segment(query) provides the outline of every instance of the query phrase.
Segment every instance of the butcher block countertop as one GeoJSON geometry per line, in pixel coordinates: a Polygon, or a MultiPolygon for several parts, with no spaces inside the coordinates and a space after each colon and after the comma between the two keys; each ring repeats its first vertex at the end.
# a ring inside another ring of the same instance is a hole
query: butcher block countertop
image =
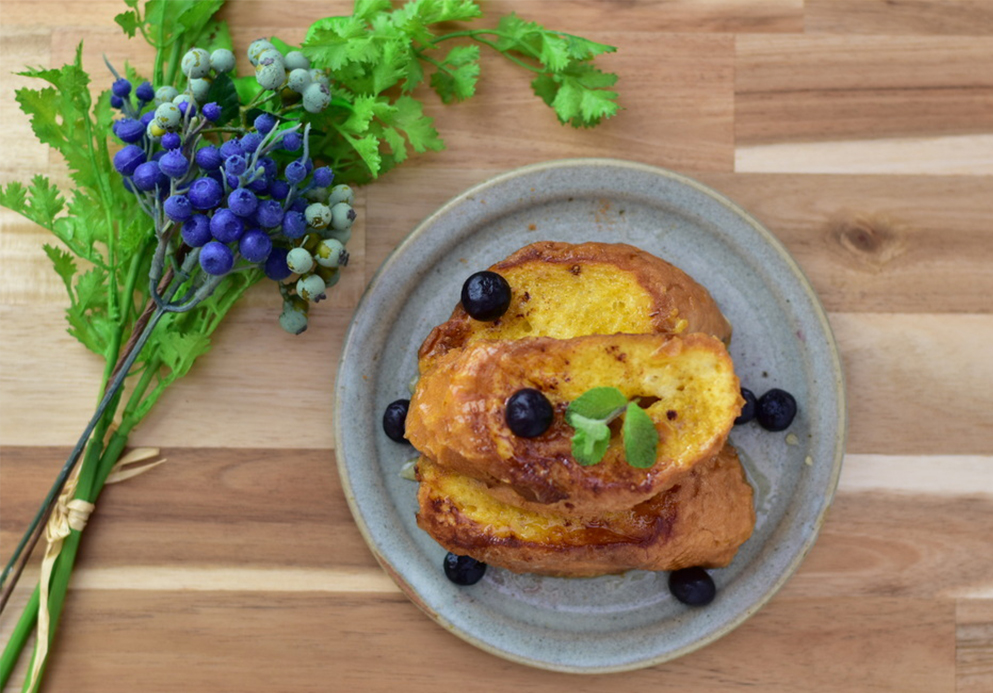
{"type": "MultiPolygon", "coordinates": [[[[104,491],[87,527],[47,676],[47,691],[615,691],[902,691],[977,693],[993,691],[993,1],[969,0],[502,0],[484,3],[488,21],[507,11],[620,48],[598,62],[618,74],[623,113],[593,131],[564,128],[532,93],[525,72],[488,53],[475,99],[443,107],[432,93],[421,94],[449,148],[416,158],[356,194],[357,222],[345,278],[312,313],[310,330],[295,338],[275,324],[281,301],[271,285],[258,285],[227,318],[209,354],[165,395],[130,443],[159,448],[165,464],[104,491]],[[371,555],[350,515],[336,469],[331,401],[337,362],[350,317],[377,266],[424,217],[472,185],[526,164],[573,157],[615,157],[671,169],[715,188],[755,215],[791,252],[821,297],[840,348],[847,384],[850,432],[839,488],[818,540],[796,574],[755,616],[715,643],[675,661],[632,672],[587,677],[534,669],[484,653],[433,622],[403,595],[371,555]]],[[[5,562],[93,410],[102,363],[65,333],[65,291],[42,249],[48,233],[7,210],[0,210],[0,538],[5,562]]],[[[38,172],[66,181],[59,158],[37,144],[12,92],[32,81],[12,74],[23,66],[60,66],[84,40],[84,67],[99,81],[101,52],[118,65],[128,58],[146,72],[152,55],[143,42],[126,40],[112,20],[124,4],[112,0],[4,0],[1,11],[3,53],[0,98],[0,181],[26,180],[38,172]]],[[[298,43],[313,20],[350,11],[351,2],[232,0],[223,12],[240,49],[262,34],[298,43]]],[[[0,625],[3,643],[40,570],[37,551],[0,625]]]]}

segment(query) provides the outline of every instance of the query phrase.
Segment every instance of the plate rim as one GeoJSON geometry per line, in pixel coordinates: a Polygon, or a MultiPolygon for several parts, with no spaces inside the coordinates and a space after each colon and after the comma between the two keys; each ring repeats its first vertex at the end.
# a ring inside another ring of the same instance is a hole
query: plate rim
{"type": "Polygon", "coordinates": [[[354,521],[375,559],[407,598],[444,629],[476,647],[503,659],[550,671],[580,674],[614,673],[637,670],[671,661],[707,646],[739,627],[769,602],[795,573],[819,537],[837,490],[847,446],[848,422],[846,383],[840,351],[825,308],[806,274],[781,241],[749,212],[724,194],[688,176],[662,167],[623,159],[595,157],[557,159],[530,164],[505,171],[473,185],[450,199],[416,225],[390,252],[372,275],[355,307],[343,338],[336,375],[333,405],[334,454],[342,489],[354,521]],[[677,649],[667,651],[657,656],[619,664],[584,667],[531,658],[502,649],[464,631],[427,604],[382,553],[359,509],[347,467],[340,458],[344,433],[338,412],[343,410],[343,373],[352,342],[356,338],[358,317],[369,296],[376,291],[399,257],[442,217],[471,198],[514,179],[540,172],[590,167],[612,167],[668,179],[705,195],[751,226],[787,266],[807,298],[826,338],[836,396],[838,428],[835,434],[834,456],[827,484],[822,490],[822,506],[811,524],[812,529],[782,572],[755,601],[711,633],[677,649]]]}

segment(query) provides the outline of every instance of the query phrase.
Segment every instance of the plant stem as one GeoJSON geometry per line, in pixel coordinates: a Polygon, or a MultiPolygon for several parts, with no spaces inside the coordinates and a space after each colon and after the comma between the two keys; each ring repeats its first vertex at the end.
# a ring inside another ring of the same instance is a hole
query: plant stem
{"type": "Polygon", "coordinates": [[[22,652],[27,640],[35,626],[38,612],[40,587],[36,586],[23,611],[0,658],[0,691],[5,687],[22,652]]]}

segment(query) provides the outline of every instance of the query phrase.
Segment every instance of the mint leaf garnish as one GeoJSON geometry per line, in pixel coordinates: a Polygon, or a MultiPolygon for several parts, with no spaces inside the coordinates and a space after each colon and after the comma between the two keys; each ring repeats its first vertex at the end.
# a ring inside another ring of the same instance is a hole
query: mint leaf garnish
{"type": "Polygon", "coordinates": [[[609,445],[611,432],[608,424],[623,413],[625,419],[622,428],[626,460],[632,466],[638,468],[649,468],[654,465],[659,437],[653,421],[646,411],[634,402],[629,402],[621,391],[613,387],[597,387],[587,391],[569,404],[565,416],[567,423],[576,430],[572,438],[572,454],[579,463],[585,466],[596,464],[602,460],[609,445]]]}
{"type": "Polygon", "coordinates": [[[577,430],[572,439],[572,454],[581,465],[587,466],[599,463],[603,458],[609,445],[610,437],[610,429],[603,420],[589,418],[579,414],[572,414],[570,418],[567,414],[569,424],[577,430]]]}
{"type": "Polygon", "coordinates": [[[621,391],[613,387],[598,387],[590,389],[569,404],[566,414],[566,421],[573,425],[569,419],[570,415],[577,414],[590,419],[612,420],[626,407],[628,400],[621,391]]]}
{"type": "Polygon", "coordinates": [[[659,439],[658,433],[653,422],[647,412],[635,403],[631,401],[626,408],[622,430],[626,460],[630,466],[644,469],[652,467],[656,460],[656,451],[659,439]]]}

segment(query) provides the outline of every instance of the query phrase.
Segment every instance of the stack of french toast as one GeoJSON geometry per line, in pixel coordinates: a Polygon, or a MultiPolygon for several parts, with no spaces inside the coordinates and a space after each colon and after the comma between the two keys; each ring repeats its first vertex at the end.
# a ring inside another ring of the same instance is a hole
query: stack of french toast
{"type": "Polygon", "coordinates": [[[504,278],[511,287],[510,307],[495,321],[474,320],[459,303],[449,320],[433,329],[418,352],[419,376],[406,419],[406,436],[418,451],[418,525],[449,551],[517,572],[576,577],[619,573],[634,569],[669,571],[692,566],[725,567],[755,528],[753,493],[727,435],[744,404],[728,348],[732,328],[708,292],[680,269],[646,252],[625,244],[540,242],[524,247],[489,269],[504,278]],[[596,387],[614,387],[645,409],[658,433],[655,463],[646,469],[629,464],[616,422],[601,462],[582,465],[572,453],[573,430],[564,417],[569,403],[596,387]],[[549,428],[536,437],[515,436],[506,422],[507,399],[523,388],[535,389],[548,399],[554,413],[549,428]]]}

